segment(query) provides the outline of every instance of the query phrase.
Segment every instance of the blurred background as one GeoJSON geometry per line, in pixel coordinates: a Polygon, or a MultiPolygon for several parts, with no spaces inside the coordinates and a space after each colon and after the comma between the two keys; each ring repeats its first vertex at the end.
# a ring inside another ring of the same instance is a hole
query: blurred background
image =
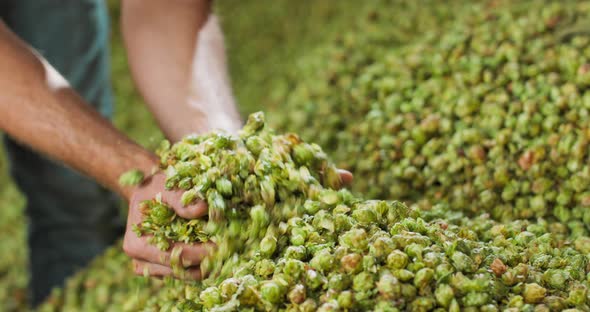
{"type": "MultiPolygon", "coordinates": [[[[280,109],[280,94],[289,89],[292,82],[297,80],[294,67],[300,57],[351,26],[355,18],[371,1],[308,0],[300,1],[278,0],[225,0],[216,2],[215,11],[220,18],[226,38],[227,52],[234,91],[242,116],[250,112],[272,108],[280,109]]],[[[0,144],[0,311],[26,311],[27,260],[26,247],[26,221],[23,215],[24,200],[7,175],[7,162],[0,144]]],[[[128,70],[125,52],[122,45],[119,27],[119,0],[108,0],[111,17],[112,81],[116,96],[116,112],[114,119],[115,126],[144,146],[153,149],[163,137],[134,89],[128,70]]]]}

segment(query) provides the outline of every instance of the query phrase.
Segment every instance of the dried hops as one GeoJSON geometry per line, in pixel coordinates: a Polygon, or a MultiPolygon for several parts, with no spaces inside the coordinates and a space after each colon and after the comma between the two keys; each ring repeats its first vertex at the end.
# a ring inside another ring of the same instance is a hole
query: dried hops
{"type": "MultiPolygon", "coordinates": [[[[471,17],[463,17],[438,40],[435,31],[410,46],[392,49],[383,33],[371,32],[370,41],[358,34],[350,34],[338,45],[324,77],[311,87],[300,87],[290,100],[289,117],[295,130],[331,149],[333,155],[356,172],[355,184],[368,194],[408,200],[425,211],[418,215],[398,202],[364,201],[331,183],[324,168],[333,168],[318,149],[298,139],[277,140],[256,114],[240,137],[217,134],[188,138],[175,146],[163,145],[161,153],[171,187],[184,188],[186,203],[200,197],[212,206],[210,220],[181,220],[156,198],[143,207],[147,219],[136,228],[139,234],[154,234],[153,243],[165,250],[171,241],[200,242],[214,239],[225,253],[215,255],[205,266],[213,275],[203,282],[169,280],[163,285],[101,290],[76,286],[63,291],[71,307],[110,295],[100,309],[160,311],[425,311],[430,310],[533,311],[589,311],[590,249],[584,200],[585,152],[581,128],[586,114],[583,75],[587,47],[583,35],[575,27],[589,11],[586,4],[526,2],[522,7],[505,7],[500,0],[487,6],[476,4],[471,17]],[[477,216],[484,210],[492,214],[466,219],[458,210],[477,216]],[[254,161],[254,179],[237,168],[251,168],[254,161]],[[245,152],[235,157],[208,157],[239,151],[245,152]],[[140,293],[141,300],[120,304],[140,293]],[[302,106],[291,106],[296,101],[307,102],[302,106]],[[264,147],[272,150],[261,157],[264,147]],[[268,165],[257,165],[262,157],[268,165]]],[[[102,264],[91,275],[100,277],[111,264],[102,264]]]]}
{"type": "Polygon", "coordinates": [[[160,152],[163,168],[168,174],[169,187],[182,188],[192,196],[206,201],[217,214],[206,220],[184,220],[157,199],[147,202],[144,211],[146,218],[136,229],[139,235],[153,234],[152,243],[165,250],[172,241],[195,242],[213,240],[217,246],[204,268],[212,274],[203,281],[168,280],[163,282],[148,280],[130,281],[128,263],[125,256],[109,254],[95,263],[91,270],[76,277],[62,293],[56,293],[44,310],[101,305],[101,309],[159,311],[380,311],[474,310],[495,311],[506,309],[547,311],[573,308],[582,311],[590,309],[589,291],[590,273],[589,261],[590,241],[581,229],[570,236],[566,225],[541,220],[534,222],[523,220],[499,223],[484,215],[470,220],[459,213],[437,209],[419,214],[397,201],[364,200],[356,197],[346,190],[340,190],[339,176],[328,179],[328,172],[337,172],[317,146],[302,141],[291,135],[276,135],[265,124],[262,113],[251,115],[239,136],[214,133],[188,138],[172,146],[165,145],[160,152]],[[109,273],[115,268],[128,272],[120,275],[109,273]],[[254,175],[257,182],[245,182],[254,175]]]}
{"type": "MultiPolygon", "coordinates": [[[[222,258],[228,258],[253,242],[263,239],[269,227],[274,227],[290,216],[299,215],[306,211],[318,211],[342,202],[352,204],[359,201],[345,191],[338,191],[341,181],[338,170],[331,164],[319,146],[301,141],[295,134],[275,135],[266,126],[262,112],[251,115],[238,136],[215,132],[205,135],[188,137],[170,147],[166,142],[159,152],[162,162],[162,170],[167,174],[166,187],[184,189],[181,202],[187,204],[195,200],[207,201],[208,207],[208,219],[185,220],[179,217],[158,198],[143,203],[140,208],[146,217],[135,229],[138,235],[151,235],[150,241],[163,250],[168,250],[171,241],[188,243],[212,241],[216,244],[217,262],[222,258]]],[[[209,271],[205,266],[201,269],[209,271]]]]}
{"type": "Polygon", "coordinates": [[[372,198],[396,198],[426,210],[442,204],[448,209],[465,211],[471,215],[487,212],[500,221],[522,218],[550,217],[562,222],[581,221],[590,225],[590,194],[587,187],[590,180],[588,117],[590,113],[590,37],[583,26],[590,17],[590,8],[587,2],[495,1],[491,3],[465,4],[471,14],[462,14],[453,25],[432,29],[405,46],[397,46],[389,29],[384,26],[366,36],[364,31],[344,35],[328,49],[320,61],[312,59],[299,76],[308,79],[287,96],[287,114],[276,114],[283,118],[280,128],[300,132],[305,139],[312,139],[327,150],[339,166],[351,170],[357,176],[356,190],[372,198]]]}
{"type": "MultiPolygon", "coordinates": [[[[529,311],[557,311],[568,309],[583,311],[590,309],[589,287],[590,283],[590,241],[583,236],[571,241],[564,224],[541,221],[535,222],[523,220],[501,223],[484,216],[472,219],[450,214],[443,219],[431,215],[430,223],[416,216],[403,217],[407,211],[403,205],[378,201],[364,201],[355,205],[337,204],[333,208],[291,217],[274,232],[266,234],[250,257],[242,257],[232,270],[231,277],[200,282],[173,280],[132,280],[127,258],[122,254],[109,253],[93,265],[90,271],[73,279],[59,298],[55,293],[52,302],[56,310],[72,310],[99,308],[103,310],[152,311],[422,311],[438,310],[529,311]]],[[[44,311],[52,311],[47,305],[44,311]]]]}
{"type": "MultiPolygon", "coordinates": [[[[589,308],[588,294],[589,278],[588,257],[559,239],[559,233],[546,233],[550,225],[520,222],[503,225],[484,217],[474,220],[462,219],[463,226],[449,224],[442,220],[427,222],[419,218],[407,217],[396,223],[380,223],[378,204],[356,208],[364,213],[351,214],[334,211],[330,214],[335,218],[351,217],[353,227],[337,229],[335,237],[329,237],[320,244],[314,243],[277,245],[272,256],[262,254],[244,263],[236,271],[233,277],[203,290],[196,301],[198,309],[214,311],[242,310],[257,311],[426,311],[440,309],[455,311],[471,309],[489,311],[497,311],[505,309],[546,311],[576,308],[582,311],[589,308]],[[367,214],[376,215],[375,222],[363,223],[367,214]],[[478,240],[490,232],[494,234],[493,241],[478,240]]],[[[288,224],[294,223],[313,232],[316,216],[290,219],[288,224]]],[[[289,238],[293,237],[294,228],[286,233],[289,238]]]]}

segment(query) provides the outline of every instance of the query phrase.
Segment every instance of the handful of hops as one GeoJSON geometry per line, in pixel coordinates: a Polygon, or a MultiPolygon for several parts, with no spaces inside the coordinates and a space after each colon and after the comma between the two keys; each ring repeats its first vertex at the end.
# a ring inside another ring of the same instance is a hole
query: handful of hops
{"type": "MultiPolygon", "coordinates": [[[[195,200],[205,200],[209,208],[208,218],[188,220],[179,217],[158,198],[142,203],[141,209],[145,216],[144,221],[134,228],[138,235],[152,235],[149,241],[163,250],[169,249],[171,242],[195,243],[213,241],[216,246],[211,255],[201,266],[203,272],[227,276],[237,260],[231,257],[239,253],[242,257],[252,257],[260,253],[271,255],[276,247],[276,237],[284,221],[292,217],[331,211],[335,206],[344,205],[349,209],[365,203],[344,190],[339,191],[342,183],[338,170],[327,159],[326,155],[319,146],[303,142],[294,134],[276,135],[266,126],[263,113],[256,113],[249,116],[247,123],[237,136],[223,133],[213,133],[197,136],[190,136],[172,146],[165,142],[159,151],[162,168],[167,174],[166,187],[183,189],[182,203],[187,204],[195,200]]],[[[385,203],[399,210],[399,216],[408,216],[409,210],[404,205],[385,203]]],[[[309,238],[301,233],[295,239],[303,243],[309,238]]],[[[335,224],[329,226],[333,233],[335,224]]]]}

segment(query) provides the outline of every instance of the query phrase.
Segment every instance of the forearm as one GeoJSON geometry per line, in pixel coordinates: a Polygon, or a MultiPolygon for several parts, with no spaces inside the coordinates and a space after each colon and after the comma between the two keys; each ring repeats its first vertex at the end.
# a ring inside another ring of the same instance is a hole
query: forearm
{"type": "Polygon", "coordinates": [[[210,14],[210,0],[174,0],[170,1],[144,0],[123,0],[122,29],[132,74],[137,86],[167,137],[174,142],[189,133],[206,131],[213,128],[235,131],[240,127],[240,117],[235,107],[227,74],[222,36],[215,19],[210,14]]]}
{"type": "Polygon", "coordinates": [[[0,22],[0,129],[4,131],[17,140],[95,179],[100,183],[128,198],[131,189],[119,186],[118,179],[121,174],[128,170],[136,168],[148,173],[158,162],[154,155],[128,139],[106,120],[84,103],[83,99],[70,88],[62,77],[45,62],[45,64],[21,41],[0,22]]]}

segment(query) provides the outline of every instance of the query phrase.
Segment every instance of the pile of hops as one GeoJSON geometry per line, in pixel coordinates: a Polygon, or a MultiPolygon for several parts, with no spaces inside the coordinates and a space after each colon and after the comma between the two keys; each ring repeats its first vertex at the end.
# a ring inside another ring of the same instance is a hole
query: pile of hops
{"type": "MultiPolygon", "coordinates": [[[[368,244],[369,251],[362,256],[361,263],[354,264],[360,252],[353,252],[326,262],[325,254],[320,252],[314,266],[332,265],[330,272],[321,270],[321,287],[302,298],[300,285],[306,285],[308,268],[317,273],[309,260],[305,260],[305,276],[299,279],[303,281],[289,289],[282,303],[276,305],[292,311],[314,311],[313,307],[343,311],[349,297],[355,297],[360,288],[354,289],[355,277],[359,286],[368,278],[374,285],[373,296],[380,298],[377,311],[386,311],[393,301],[398,310],[432,310],[447,306],[445,310],[522,311],[558,311],[569,308],[573,311],[587,311],[589,306],[590,267],[589,269],[590,239],[582,237],[574,241],[567,240],[567,229],[559,223],[516,221],[502,224],[484,217],[474,219],[461,218],[453,220],[454,225],[442,220],[426,223],[420,219],[408,218],[391,230],[396,235],[390,236],[395,247],[384,260],[378,260],[378,273],[373,273],[375,266],[370,266],[376,251],[370,247],[391,241],[382,236],[368,244]],[[382,298],[397,298],[401,291],[405,298],[389,301],[382,298]],[[340,273],[351,269],[351,264],[357,274],[340,273]],[[379,291],[388,291],[385,297],[379,291]]],[[[262,285],[272,282],[281,282],[285,275],[290,276],[295,273],[286,267],[300,262],[294,260],[316,258],[301,252],[308,249],[294,246],[283,249],[283,259],[261,260],[261,264],[251,263],[240,269],[235,276],[208,288],[199,283],[168,279],[163,281],[133,276],[129,260],[117,246],[92,263],[90,267],[69,280],[64,289],[55,292],[39,311],[223,311],[265,310],[265,307],[248,307],[244,304],[236,307],[240,300],[250,300],[252,296],[262,304],[262,285]],[[248,285],[248,291],[240,290],[240,295],[235,295],[240,285],[248,285]],[[271,276],[268,272],[271,266],[276,266],[271,276]],[[225,309],[205,308],[205,304],[225,309]]],[[[348,311],[362,310],[354,307],[348,311]]]]}
{"type": "Polygon", "coordinates": [[[586,2],[520,1],[512,5],[500,0],[491,2],[466,4],[472,14],[465,14],[450,26],[433,29],[410,44],[399,47],[385,39],[392,35],[386,28],[368,36],[362,31],[344,35],[318,59],[302,67],[308,80],[290,93],[279,115],[283,118],[278,128],[301,132],[303,138],[313,140],[325,148],[340,167],[352,170],[357,179],[354,185],[357,191],[373,198],[396,198],[426,210],[441,206],[448,210],[460,210],[474,216],[486,211],[499,221],[522,218],[550,217],[565,223],[569,222],[590,224],[590,155],[588,151],[590,139],[590,38],[586,25],[590,25],[590,5],[586,2]]]}
{"type": "Polygon", "coordinates": [[[261,114],[254,114],[239,136],[217,133],[190,137],[172,146],[166,143],[159,150],[170,188],[185,189],[184,203],[199,199],[209,202],[210,219],[184,221],[157,198],[144,204],[145,221],[135,227],[138,235],[153,235],[151,242],[165,251],[174,242],[214,242],[219,246],[202,266],[210,277],[201,282],[138,278],[130,281],[129,259],[115,249],[73,279],[63,291],[56,292],[43,311],[109,310],[114,311],[426,311],[430,310],[469,311],[590,311],[590,244],[585,186],[588,172],[585,144],[588,102],[586,56],[590,56],[583,25],[590,12],[588,3],[532,1],[512,3],[500,1],[466,4],[459,19],[416,37],[411,45],[399,46],[391,38],[392,31],[381,26],[393,23],[387,14],[372,14],[358,32],[346,34],[323,54],[327,57],[301,67],[311,81],[298,87],[282,107],[281,129],[294,129],[313,145],[293,135],[276,135],[267,127],[261,114]],[[328,148],[339,166],[355,171],[355,189],[369,198],[398,198],[411,204],[412,210],[400,202],[364,200],[341,188],[337,172],[318,145],[328,148]]]}
{"type": "Polygon", "coordinates": [[[40,312],[115,311],[142,311],[146,306],[147,302],[157,295],[159,291],[167,288],[172,281],[137,277],[132,268],[131,259],[122,252],[122,244],[118,243],[96,259],[86,268],[68,279],[63,288],[55,288],[45,302],[35,309],[40,312]]]}
{"type": "MultiPolygon", "coordinates": [[[[375,293],[386,290],[395,298],[401,290],[405,299],[393,301],[399,310],[432,310],[445,306],[449,309],[495,311],[512,308],[508,311],[557,311],[569,308],[582,312],[588,309],[588,288],[590,281],[587,257],[581,255],[590,253],[590,243],[587,238],[573,242],[564,240],[566,229],[559,224],[518,221],[503,224],[481,217],[473,220],[462,218],[454,223],[461,223],[460,227],[441,221],[426,223],[418,219],[406,219],[394,231],[401,233],[392,237],[396,243],[406,244],[406,248],[396,247],[381,264],[380,273],[372,274],[369,266],[369,276],[375,284],[375,293]],[[448,239],[460,241],[453,248],[459,252],[453,257],[446,256],[436,259],[438,246],[428,247],[431,237],[442,232],[455,234],[448,239]],[[484,254],[480,250],[466,251],[464,243],[470,246],[486,246],[484,254]],[[475,273],[459,273],[455,266],[468,271],[472,270],[474,263],[478,268],[475,273]],[[479,260],[491,250],[497,254],[487,256],[485,261],[479,260]],[[474,243],[473,237],[477,237],[482,241],[474,243]]],[[[281,274],[273,272],[272,278],[262,269],[271,263],[250,266],[245,273],[220,283],[216,287],[204,288],[201,284],[168,279],[163,281],[133,276],[129,260],[120,250],[120,246],[110,250],[87,269],[68,281],[65,289],[55,292],[39,311],[208,311],[201,305],[226,301],[223,311],[258,310],[244,305],[235,306],[238,300],[250,298],[246,295],[225,301],[233,286],[249,283],[249,294],[258,297],[265,281],[280,281],[281,274]]],[[[301,287],[296,285],[287,293],[281,306],[288,306],[291,311],[305,311],[305,307],[332,308],[338,303],[338,311],[342,311],[348,297],[357,293],[353,290],[339,288],[342,283],[354,286],[354,277],[365,271],[365,259],[371,259],[371,249],[366,256],[362,257],[362,267],[357,274],[328,273],[329,279],[322,273],[321,278],[328,290],[319,287],[316,291],[325,294],[324,299],[312,302],[306,291],[303,303],[295,305],[290,300],[300,301],[301,287]]],[[[272,261],[284,276],[286,262],[297,263],[299,248],[287,247],[283,261],[272,261]]],[[[347,267],[357,255],[332,260],[335,266],[347,267]]],[[[386,311],[387,302],[380,302],[378,307],[386,311]]],[[[357,284],[365,283],[358,276],[357,284]]]]}
{"type": "MultiPolygon", "coordinates": [[[[400,202],[359,199],[345,190],[339,190],[340,180],[335,169],[316,145],[303,142],[293,135],[275,135],[265,124],[262,113],[252,114],[239,136],[215,133],[187,138],[171,147],[165,146],[160,152],[163,168],[168,174],[169,187],[186,189],[185,203],[198,198],[207,201],[211,212],[208,220],[184,220],[156,199],[145,203],[146,219],[136,228],[139,235],[153,235],[151,243],[168,250],[171,242],[201,242],[212,240],[221,248],[212,253],[205,267],[212,274],[202,282],[169,280],[162,289],[148,282],[139,291],[139,299],[125,301],[120,293],[109,293],[108,283],[102,296],[134,309],[157,311],[395,311],[405,310],[422,311],[442,308],[454,311],[469,309],[496,311],[507,308],[546,311],[570,308],[589,309],[590,269],[589,265],[590,239],[581,235],[572,241],[565,226],[558,223],[518,221],[502,224],[485,217],[470,219],[448,212],[430,213],[428,222],[400,202]],[[256,183],[247,183],[251,176],[256,177],[256,183]]],[[[64,298],[53,300],[74,306],[79,297],[75,289],[66,289],[64,298]]],[[[121,290],[134,296],[132,286],[121,290]]],[[[108,274],[86,274],[95,279],[108,274]]],[[[101,292],[91,288],[96,301],[101,292]]]]}

